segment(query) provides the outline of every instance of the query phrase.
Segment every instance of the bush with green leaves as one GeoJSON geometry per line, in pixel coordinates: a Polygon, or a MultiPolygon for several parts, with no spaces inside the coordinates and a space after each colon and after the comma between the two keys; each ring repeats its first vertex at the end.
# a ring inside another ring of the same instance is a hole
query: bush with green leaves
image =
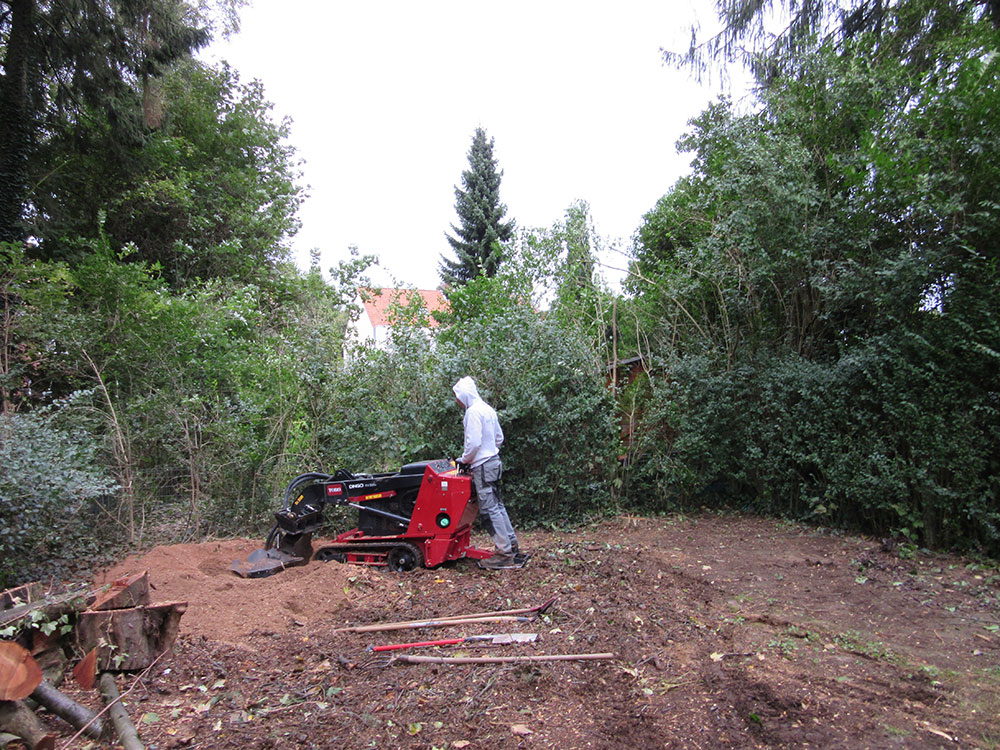
{"type": "Polygon", "coordinates": [[[760,112],[741,115],[723,101],[703,114],[682,144],[695,152],[694,169],[645,218],[629,283],[649,345],[651,395],[643,407],[644,429],[632,452],[631,480],[659,502],[701,505],[716,503],[906,537],[927,546],[976,548],[1000,556],[1000,467],[995,450],[1000,434],[999,206],[993,196],[1000,174],[999,30],[973,7],[946,2],[948,31],[913,23],[926,9],[921,2],[902,2],[887,10],[885,37],[861,34],[796,59],[795,73],[764,91],[760,112]],[[883,53],[910,33],[922,38],[919,57],[883,53]]]}
{"type": "Polygon", "coordinates": [[[412,460],[459,456],[462,446],[462,411],[451,388],[461,376],[472,375],[485,399],[495,407],[507,439],[502,449],[505,500],[517,524],[574,522],[612,508],[610,479],[613,472],[615,440],[612,398],[605,384],[603,364],[587,344],[584,334],[546,317],[524,303],[529,291],[514,269],[491,278],[481,277],[451,293],[453,315],[437,336],[430,338],[420,327],[396,324],[390,348],[384,351],[366,347],[355,348],[343,370],[335,374],[328,397],[332,406],[330,418],[319,427],[324,459],[322,470],[391,471],[412,460]]]}
{"type": "Polygon", "coordinates": [[[117,486],[97,460],[98,446],[89,432],[79,425],[80,409],[76,404],[85,401],[86,393],[77,395],[52,407],[28,413],[0,414],[0,561],[0,586],[31,579],[36,580],[51,576],[65,577],[76,572],[88,563],[87,557],[100,553],[100,529],[104,524],[106,507],[112,503],[117,486]]]}

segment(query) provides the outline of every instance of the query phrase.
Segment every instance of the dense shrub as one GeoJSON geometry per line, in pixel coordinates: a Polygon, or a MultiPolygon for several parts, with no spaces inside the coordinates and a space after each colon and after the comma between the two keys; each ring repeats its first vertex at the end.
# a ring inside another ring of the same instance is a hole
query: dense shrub
{"type": "Polygon", "coordinates": [[[75,572],[74,562],[87,564],[86,556],[100,553],[101,530],[107,523],[117,486],[96,461],[97,446],[88,432],[73,421],[67,401],[57,407],[37,410],[28,414],[0,414],[0,586],[27,579],[43,579],[50,576],[64,577],[75,572]]]}
{"type": "Polygon", "coordinates": [[[503,448],[505,499],[518,524],[579,520],[609,508],[614,445],[613,405],[603,381],[603,370],[579,334],[548,321],[527,306],[514,305],[491,316],[482,316],[454,326],[434,341],[414,329],[399,328],[389,352],[359,347],[337,378],[328,397],[334,405],[330,420],[319,426],[325,471],[342,467],[354,471],[393,470],[412,460],[458,456],[462,445],[462,409],[455,401],[452,386],[463,375],[473,375],[484,398],[496,408],[507,439],[503,448]]]}
{"type": "Polygon", "coordinates": [[[632,469],[638,491],[632,495],[637,508],[649,509],[717,505],[861,529],[881,535],[898,534],[923,545],[974,548],[1000,555],[1000,514],[997,502],[999,460],[994,449],[1000,436],[994,394],[960,379],[942,379],[939,361],[915,358],[906,341],[881,339],[827,364],[792,356],[764,358],[726,370],[707,358],[683,357],[665,364],[662,374],[651,378],[653,396],[646,405],[632,469]],[[666,437],[661,429],[666,423],[673,429],[666,437]]]}

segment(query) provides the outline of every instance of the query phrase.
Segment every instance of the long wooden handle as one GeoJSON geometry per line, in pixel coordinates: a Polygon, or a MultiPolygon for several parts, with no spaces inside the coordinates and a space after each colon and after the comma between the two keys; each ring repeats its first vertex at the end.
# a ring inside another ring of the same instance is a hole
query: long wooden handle
{"type": "Polygon", "coordinates": [[[435,619],[444,620],[449,620],[471,618],[480,618],[488,616],[507,615],[521,615],[530,614],[547,610],[551,605],[555,603],[558,597],[554,596],[548,600],[538,605],[531,607],[490,612],[485,612],[461,615],[444,616],[435,619]]]}
{"type": "Polygon", "coordinates": [[[462,619],[442,619],[388,623],[382,623],[344,628],[341,628],[334,632],[375,632],[404,629],[411,629],[425,627],[445,627],[449,626],[491,622],[528,622],[532,618],[510,615],[481,617],[462,619]]]}
{"type": "MultiPolygon", "coordinates": [[[[526,615],[546,611],[558,598],[554,596],[547,601],[532,607],[499,611],[437,617],[430,620],[414,620],[370,625],[350,626],[335,629],[334,632],[371,632],[379,630],[385,630],[435,626],[447,624],[469,624],[465,621],[497,622],[510,620],[495,620],[490,618],[504,616],[526,615]]],[[[522,618],[523,622],[532,618],[522,618]]]]}
{"type": "Polygon", "coordinates": [[[458,664],[514,663],[519,662],[590,660],[608,660],[617,658],[615,653],[605,653],[569,654],[484,657],[446,657],[411,655],[401,655],[394,658],[409,663],[458,664]]]}

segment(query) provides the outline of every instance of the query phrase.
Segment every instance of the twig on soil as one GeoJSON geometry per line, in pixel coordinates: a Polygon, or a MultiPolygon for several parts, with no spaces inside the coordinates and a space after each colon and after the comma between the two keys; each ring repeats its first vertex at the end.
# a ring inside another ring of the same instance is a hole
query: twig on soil
{"type": "Polygon", "coordinates": [[[590,620],[592,615],[588,614],[574,630],[570,633],[568,637],[571,638],[585,626],[590,620]]]}
{"type": "Polygon", "coordinates": [[[935,728],[925,721],[918,722],[924,730],[951,742],[956,742],[958,741],[956,737],[945,732],[935,728]]]}
{"type": "Polygon", "coordinates": [[[198,646],[191,641],[187,641],[187,645],[192,648],[196,649],[217,669],[217,675],[224,675],[228,676],[229,670],[209,652],[205,649],[198,646]]]}
{"type": "Polygon", "coordinates": [[[486,683],[471,699],[466,709],[465,715],[465,719],[468,720],[474,715],[476,707],[484,696],[493,689],[493,686],[498,676],[509,667],[503,667],[493,671],[486,683]]]}
{"type": "Polygon", "coordinates": [[[712,655],[712,661],[720,661],[725,658],[734,657],[747,657],[754,656],[756,652],[727,652],[723,653],[717,653],[712,655]]]}
{"type": "Polygon", "coordinates": [[[273,708],[264,708],[255,712],[261,715],[282,712],[293,708],[297,708],[308,705],[314,705],[322,707],[322,705],[329,703],[324,701],[323,701],[309,700],[273,708]]]}

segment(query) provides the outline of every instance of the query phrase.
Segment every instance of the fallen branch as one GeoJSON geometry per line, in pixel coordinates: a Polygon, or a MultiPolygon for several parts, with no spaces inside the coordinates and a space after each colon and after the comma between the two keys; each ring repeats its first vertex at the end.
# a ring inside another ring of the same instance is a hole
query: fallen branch
{"type": "Polygon", "coordinates": [[[44,585],[40,582],[33,582],[10,589],[8,589],[0,593],[0,610],[6,610],[19,605],[36,601],[44,596],[44,585]]]}
{"type": "Polygon", "coordinates": [[[113,675],[105,671],[100,678],[100,684],[101,692],[108,704],[108,709],[117,733],[122,745],[125,750],[144,750],[144,746],[139,738],[134,724],[121,704],[121,696],[115,683],[113,675]]]}
{"type": "MultiPolygon", "coordinates": [[[[113,706],[118,706],[123,698],[130,694],[152,669],[162,656],[168,652],[163,652],[145,669],[138,675],[126,691],[108,702],[106,706],[97,713],[95,720],[107,712],[111,711],[113,706]]],[[[86,726],[76,732],[69,740],[66,745],[68,749],[72,744],[87,728],[86,726]]],[[[112,678],[112,686],[117,694],[117,689],[112,678]]]]}
{"type": "Polygon", "coordinates": [[[103,731],[103,726],[95,712],[71,699],[43,680],[31,694],[31,698],[44,707],[93,739],[98,739],[103,731]]]}
{"type": "Polygon", "coordinates": [[[92,599],[101,589],[94,591],[84,588],[80,588],[56,596],[52,596],[36,601],[18,605],[0,612],[0,627],[4,627],[17,621],[29,616],[34,612],[39,612],[41,617],[48,620],[54,620],[64,614],[78,612],[86,609],[88,600],[92,599]]]}

